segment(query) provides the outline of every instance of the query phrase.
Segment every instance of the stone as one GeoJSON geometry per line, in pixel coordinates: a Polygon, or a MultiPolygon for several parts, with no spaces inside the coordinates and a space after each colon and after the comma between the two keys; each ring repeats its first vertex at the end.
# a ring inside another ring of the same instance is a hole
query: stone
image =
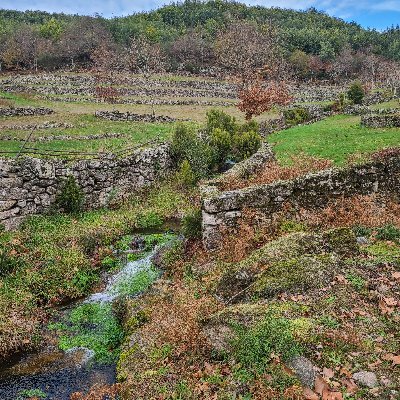
{"type": "Polygon", "coordinates": [[[17,201],[15,200],[12,200],[8,201],[0,201],[0,212],[6,211],[10,209],[15,205],[17,201]]]}
{"type": "Polygon", "coordinates": [[[288,366],[296,375],[302,384],[304,386],[313,389],[316,376],[315,368],[311,361],[305,357],[301,356],[297,356],[288,362],[288,366]]]}
{"type": "Polygon", "coordinates": [[[372,372],[368,371],[362,371],[355,373],[352,377],[355,382],[361,385],[369,388],[373,388],[378,386],[378,380],[376,374],[372,372]]]}
{"type": "Polygon", "coordinates": [[[356,240],[357,238],[357,243],[362,246],[362,245],[366,245],[370,242],[369,241],[366,237],[361,236],[363,237],[357,237],[356,240]]]}

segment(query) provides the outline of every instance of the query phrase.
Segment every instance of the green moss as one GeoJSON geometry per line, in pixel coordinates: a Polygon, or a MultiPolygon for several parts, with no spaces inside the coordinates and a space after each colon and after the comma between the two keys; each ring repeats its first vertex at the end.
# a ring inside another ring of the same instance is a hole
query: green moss
{"type": "Polygon", "coordinates": [[[290,292],[301,292],[315,288],[320,288],[327,284],[331,279],[336,268],[337,263],[331,255],[317,256],[319,257],[304,256],[272,264],[255,282],[250,290],[255,295],[263,297],[269,297],[285,291],[290,292]]]}
{"type": "Polygon", "coordinates": [[[324,239],[327,243],[329,250],[337,254],[345,256],[351,256],[359,254],[359,246],[356,239],[355,235],[352,229],[344,227],[345,228],[339,228],[333,229],[328,231],[323,234],[324,239]]]}

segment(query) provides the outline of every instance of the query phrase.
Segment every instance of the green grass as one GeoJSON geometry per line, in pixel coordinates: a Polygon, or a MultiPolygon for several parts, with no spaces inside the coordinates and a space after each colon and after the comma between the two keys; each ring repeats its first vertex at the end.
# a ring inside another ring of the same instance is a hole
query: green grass
{"type": "MultiPolygon", "coordinates": [[[[0,232],[0,331],[8,334],[0,334],[0,354],[7,352],[10,347],[20,343],[25,337],[30,321],[34,321],[41,307],[70,299],[79,298],[89,293],[94,283],[98,281],[101,271],[107,267],[102,265],[101,260],[110,254],[110,246],[123,236],[131,234],[136,229],[147,229],[154,226],[154,215],[157,215],[157,225],[171,218],[175,218],[191,208],[191,194],[178,191],[173,183],[168,181],[148,192],[135,196],[120,208],[115,210],[104,209],[87,212],[77,215],[66,215],[60,214],[30,217],[16,232],[0,232]],[[15,326],[16,314],[22,326],[15,326]],[[2,268],[11,264],[12,269],[2,268]]],[[[135,283],[135,288],[148,281],[142,277],[142,280],[135,283]]]]}
{"type": "Polygon", "coordinates": [[[118,356],[119,346],[123,338],[123,330],[112,309],[112,304],[102,303],[87,303],[81,305],[74,309],[66,319],[65,323],[52,325],[56,329],[60,332],[59,343],[59,348],[65,351],[77,347],[83,347],[94,351],[95,355],[95,360],[100,363],[109,363],[115,361],[118,356]]]}
{"type": "Polygon", "coordinates": [[[275,144],[274,149],[278,159],[283,164],[290,163],[291,157],[296,156],[302,153],[309,156],[323,158],[332,160],[335,164],[340,165],[345,164],[349,156],[356,154],[360,154],[370,153],[379,149],[392,146],[398,146],[400,143],[400,128],[376,129],[365,128],[360,126],[360,117],[356,116],[346,116],[340,115],[331,117],[311,125],[294,127],[271,135],[269,141],[275,144]]]}

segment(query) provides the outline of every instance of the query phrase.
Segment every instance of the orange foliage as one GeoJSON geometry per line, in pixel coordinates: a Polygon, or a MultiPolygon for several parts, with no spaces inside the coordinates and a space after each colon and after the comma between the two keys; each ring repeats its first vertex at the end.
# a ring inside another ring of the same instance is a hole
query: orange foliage
{"type": "Polygon", "coordinates": [[[238,96],[240,100],[238,107],[244,113],[247,120],[249,120],[254,116],[260,115],[264,112],[269,111],[274,105],[286,105],[290,103],[292,99],[286,86],[284,83],[271,82],[266,86],[259,78],[240,91],[238,96]]]}

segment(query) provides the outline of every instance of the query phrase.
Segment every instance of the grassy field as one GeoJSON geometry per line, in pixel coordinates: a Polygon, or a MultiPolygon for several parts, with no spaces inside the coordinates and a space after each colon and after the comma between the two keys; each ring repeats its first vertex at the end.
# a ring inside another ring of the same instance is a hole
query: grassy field
{"type": "Polygon", "coordinates": [[[329,159],[338,165],[344,164],[350,156],[369,153],[385,147],[398,146],[400,143],[400,128],[373,129],[360,126],[360,117],[356,116],[347,116],[339,115],[330,117],[325,120],[309,125],[295,127],[271,135],[268,140],[274,144],[274,150],[279,161],[284,164],[290,162],[291,158],[300,154],[329,159]]]}

